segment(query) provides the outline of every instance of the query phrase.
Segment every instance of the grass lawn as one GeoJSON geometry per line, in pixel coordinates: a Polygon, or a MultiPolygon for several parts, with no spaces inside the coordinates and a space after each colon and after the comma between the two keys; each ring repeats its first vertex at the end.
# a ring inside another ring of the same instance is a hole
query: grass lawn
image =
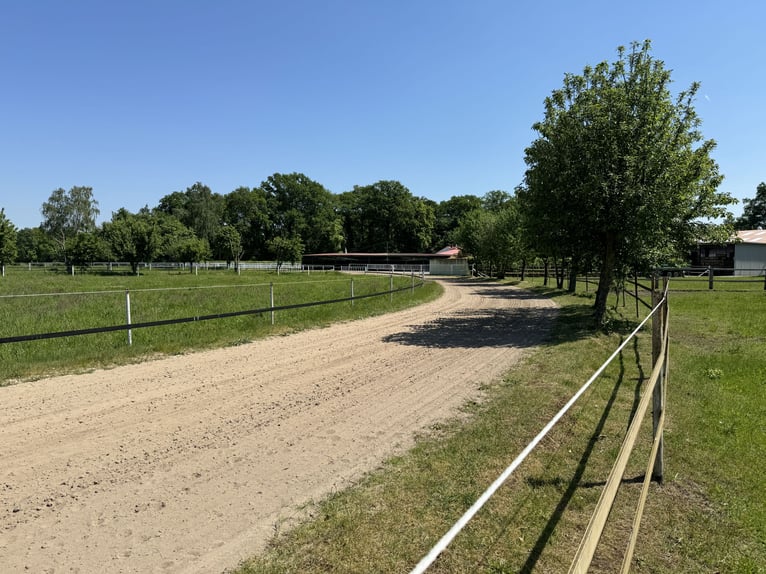
{"type": "MultiPolygon", "coordinates": [[[[334,495],[308,509],[313,519],[274,538],[267,551],[242,565],[237,574],[304,572],[408,572],[452,525],[629,333],[638,321],[632,303],[613,309],[604,330],[591,321],[592,290],[570,295],[527,282],[521,285],[556,298],[562,310],[552,339],[489,391],[487,401],[464,406],[471,419],[446,423],[430,430],[407,455],[392,459],[353,488],[334,495]]],[[[734,291],[670,290],[670,362],[665,449],[665,481],[651,488],[631,571],[659,573],[702,572],[766,573],[766,373],[766,296],[761,287],[734,291]]],[[[646,329],[617,359],[431,567],[433,573],[475,572],[566,572],[600,493],[651,370],[651,331],[646,329]]],[[[622,559],[650,445],[652,419],[648,416],[590,572],[615,572],[622,559]]]]}
{"type": "MultiPolygon", "coordinates": [[[[239,275],[231,271],[172,272],[155,270],[136,276],[125,273],[75,275],[10,266],[0,283],[0,338],[126,324],[126,291],[130,292],[131,324],[270,308],[272,285],[276,307],[351,297],[352,280],[355,298],[389,291],[392,279],[384,275],[347,275],[333,272],[287,273],[282,274],[247,271],[239,275]]],[[[273,325],[269,311],[235,317],[132,330],[132,346],[127,345],[127,331],[32,341],[0,344],[0,385],[62,372],[73,372],[140,361],[153,356],[245,343],[261,337],[384,313],[414,305],[438,296],[442,288],[432,282],[411,290],[410,285],[421,283],[417,277],[394,276],[393,287],[404,289],[392,295],[363,298],[350,302],[300,308],[276,312],[273,325]]]]}

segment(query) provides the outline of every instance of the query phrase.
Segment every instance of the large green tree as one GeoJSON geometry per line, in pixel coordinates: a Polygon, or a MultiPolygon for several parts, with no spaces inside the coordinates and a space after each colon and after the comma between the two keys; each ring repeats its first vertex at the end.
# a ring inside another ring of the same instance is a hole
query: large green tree
{"type": "Polygon", "coordinates": [[[234,226],[223,225],[220,229],[214,243],[214,256],[226,260],[227,264],[233,261],[235,270],[238,270],[243,251],[242,238],[239,232],[234,226]]]}
{"type": "Polygon", "coordinates": [[[173,216],[186,226],[194,231],[197,237],[205,240],[212,245],[223,221],[225,203],[224,198],[219,194],[213,193],[209,187],[198,181],[183,192],[174,192],[161,198],[156,210],[167,215],[173,216]]]}
{"type": "Polygon", "coordinates": [[[72,268],[76,267],[85,270],[95,261],[103,261],[109,258],[110,248],[108,244],[103,238],[99,232],[85,232],[76,234],[70,241],[69,252],[69,261],[72,268]]]}
{"type": "Polygon", "coordinates": [[[464,217],[469,213],[482,207],[482,202],[480,198],[474,195],[459,195],[438,203],[434,209],[435,216],[432,245],[437,248],[442,248],[446,246],[458,242],[455,233],[464,217]]]}
{"type": "Polygon", "coordinates": [[[102,229],[103,236],[110,247],[113,257],[120,261],[130,262],[132,274],[137,274],[140,262],[149,263],[153,261],[160,249],[160,235],[158,227],[157,216],[145,210],[136,215],[123,208],[113,213],[111,222],[104,223],[102,229]]]}
{"type": "Polygon", "coordinates": [[[48,200],[43,203],[41,210],[43,217],[42,227],[56,243],[60,254],[65,262],[68,262],[68,251],[71,240],[79,233],[92,232],[96,230],[96,218],[100,212],[91,187],[76,186],[67,191],[62,188],[54,190],[48,200]]]}
{"type": "Polygon", "coordinates": [[[3,276],[5,275],[5,264],[14,262],[17,256],[17,231],[14,225],[6,216],[4,212],[4,208],[0,208],[0,271],[3,276]]]}
{"type": "Polygon", "coordinates": [[[757,186],[755,198],[749,199],[745,199],[743,213],[735,222],[736,228],[740,230],[753,230],[766,228],[766,183],[762,182],[757,186]]]}
{"type": "Polygon", "coordinates": [[[17,232],[18,259],[22,261],[33,262],[47,262],[55,260],[57,250],[54,241],[39,227],[33,228],[23,228],[17,232]]]}
{"type": "Polygon", "coordinates": [[[269,239],[280,237],[287,239],[299,238],[307,252],[314,253],[340,250],[343,242],[341,220],[336,211],[336,197],[320,184],[300,173],[283,174],[275,173],[260,185],[265,196],[268,209],[270,225],[269,239]]]}
{"type": "Polygon", "coordinates": [[[435,217],[433,205],[424,199],[413,196],[408,188],[397,181],[380,181],[371,185],[363,186],[355,186],[353,190],[342,195],[341,200],[341,212],[344,218],[344,227],[348,243],[348,247],[356,251],[383,252],[423,252],[431,247],[435,217]]]}
{"type": "Polygon", "coordinates": [[[518,192],[525,219],[546,246],[562,242],[582,258],[596,258],[601,272],[594,308],[599,321],[605,313],[608,293],[615,277],[627,267],[645,267],[660,264],[665,257],[683,250],[697,238],[710,239],[715,230],[712,220],[727,215],[724,206],[734,202],[730,196],[716,191],[722,179],[711,153],[715,145],[714,140],[704,140],[699,130],[700,122],[693,105],[699,87],[696,83],[673,98],[670,92],[671,75],[662,62],[651,55],[651,42],[633,43],[630,49],[619,48],[617,61],[584,68],[582,75],[566,74],[563,86],[545,99],[545,118],[533,126],[539,136],[526,150],[527,171],[524,185],[518,192]]]}
{"type": "Polygon", "coordinates": [[[489,274],[495,273],[500,277],[504,276],[507,269],[522,259],[523,253],[522,229],[516,200],[506,193],[502,202],[494,202],[500,197],[497,192],[491,192],[484,196],[483,204],[492,208],[481,207],[464,215],[456,231],[455,236],[464,252],[473,256],[477,264],[489,274]]]}
{"type": "Polygon", "coordinates": [[[284,237],[278,236],[268,241],[268,247],[274,258],[277,264],[278,271],[285,262],[295,263],[301,261],[304,251],[304,247],[300,238],[296,236],[292,237],[284,237]]]}
{"type": "Polygon", "coordinates": [[[224,196],[224,222],[229,226],[234,228],[240,235],[242,246],[242,259],[254,259],[265,256],[267,238],[270,228],[270,223],[265,193],[260,187],[251,189],[247,187],[240,187],[224,196]]]}

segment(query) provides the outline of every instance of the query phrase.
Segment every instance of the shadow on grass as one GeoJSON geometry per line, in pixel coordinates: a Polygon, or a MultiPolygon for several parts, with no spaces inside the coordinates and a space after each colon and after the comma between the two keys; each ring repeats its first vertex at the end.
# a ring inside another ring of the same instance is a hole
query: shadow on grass
{"type": "Polygon", "coordinates": [[[601,435],[624,380],[625,369],[623,356],[620,352],[619,359],[620,369],[610,396],[594,431],[591,435],[575,471],[555,509],[530,552],[529,556],[519,572],[524,573],[532,572],[544,549],[547,545],[554,531],[564,514],[578,488],[582,487],[581,481],[586,469],[591,455],[601,435]]]}
{"type": "MultiPolygon", "coordinates": [[[[533,572],[544,550],[550,542],[551,537],[579,488],[590,488],[601,487],[605,486],[605,481],[582,482],[582,480],[592,454],[601,436],[621,388],[625,381],[625,369],[623,353],[619,354],[620,369],[611,392],[610,396],[581,456],[574,473],[569,480],[561,477],[548,478],[530,477],[526,479],[527,484],[533,488],[537,488],[550,486],[559,488],[567,485],[565,489],[543,529],[532,547],[526,560],[518,571],[522,573],[529,573],[533,572]]],[[[643,482],[644,475],[622,479],[622,484],[633,484],[643,482]]],[[[644,378],[642,370],[636,384],[635,396],[639,395],[644,378]]],[[[509,518],[498,535],[497,540],[503,540],[503,533],[513,524],[509,518]]],[[[637,346],[634,350],[637,363],[640,363],[637,346]]],[[[574,320],[583,310],[573,313],[574,320]]],[[[572,335],[564,333],[565,337],[572,335]]]]}

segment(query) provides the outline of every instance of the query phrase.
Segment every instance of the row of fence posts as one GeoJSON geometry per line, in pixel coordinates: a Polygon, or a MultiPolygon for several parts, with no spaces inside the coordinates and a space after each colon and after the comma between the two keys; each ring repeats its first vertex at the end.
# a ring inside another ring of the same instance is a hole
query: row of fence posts
{"type": "MultiPolygon", "coordinates": [[[[269,284],[270,296],[270,316],[271,326],[275,325],[275,313],[274,282],[269,284]]],[[[132,325],[131,310],[130,291],[126,289],[125,293],[126,303],[126,323],[128,326],[132,325]]],[[[393,294],[394,290],[393,277],[393,272],[389,276],[389,288],[390,302],[393,302],[393,294]]],[[[355,297],[354,280],[352,277],[350,284],[350,297],[351,305],[354,306],[355,297]]],[[[414,271],[411,271],[411,283],[410,290],[414,295],[415,281],[414,271]]],[[[128,327],[127,331],[128,339],[128,345],[132,346],[132,330],[128,327]]]]}

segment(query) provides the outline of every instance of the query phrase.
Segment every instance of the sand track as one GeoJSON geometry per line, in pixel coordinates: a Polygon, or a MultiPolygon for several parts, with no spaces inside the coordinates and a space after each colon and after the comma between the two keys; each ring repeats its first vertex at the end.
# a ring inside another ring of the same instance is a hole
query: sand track
{"type": "Polygon", "coordinates": [[[507,287],[468,281],[445,281],[445,295],[435,302],[385,316],[260,341],[241,346],[169,358],[82,375],[57,377],[0,389],[0,568],[1,572],[161,573],[219,573],[262,548],[279,521],[295,514],[298,506],[344,487],[387,458],[411,446],[414,433],[454,414],[462,402],[479,396],[481,386],[500,377],[527,350],[540,342],[556,310],[553,302],[507,287]]]}

